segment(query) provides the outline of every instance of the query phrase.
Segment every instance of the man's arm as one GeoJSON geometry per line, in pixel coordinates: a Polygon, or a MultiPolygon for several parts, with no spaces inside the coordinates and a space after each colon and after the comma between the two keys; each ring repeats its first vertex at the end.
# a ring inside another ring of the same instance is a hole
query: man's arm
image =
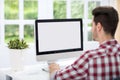
{"type": "Polygon", "coordinates": [[[64,69],[60,69],[59,65],[54,63],[50,64],[49,68],[50,72],[50,75],[52,79],[50,80],[61,80],[65,79],[70,80],[77,80],[75,79],[79,80],[77,79],[82,79],[86,78],[87,74],[88,66],[88,61],[86,61],[86,58],[78,57],[80,58],[76,60],[73,64],[69,65],[65,68],[64,69]]]}

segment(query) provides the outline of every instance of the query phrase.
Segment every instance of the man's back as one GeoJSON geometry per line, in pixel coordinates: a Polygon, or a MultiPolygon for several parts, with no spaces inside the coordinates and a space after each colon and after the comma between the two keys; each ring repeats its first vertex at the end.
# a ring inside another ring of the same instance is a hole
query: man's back
{"type": "Polygon", "coordinates": [[[72,64],[68,66],[64,69],[59,71],[60,72],[56,72],[55,79],[53,80],[111,80],[119,76],[120,74],[120,46],[117,42],[116,40],[112,39],[112,40],[102,43],[99,48],[98,48],[94,50],[89,50],[84,53],[72,64]]]}
{"type": "Polygon", "coordinates": [[[120,74],[120,45],[114,40],[110,40],[112,41],[109,41],[102,43],[98,49],[90,51],[88,51],[88,60],[89,58],[88,62],[89,60],[88,67],[88,77],[86,77],[90,80],[108,80],[118,77],[120,74]]]}

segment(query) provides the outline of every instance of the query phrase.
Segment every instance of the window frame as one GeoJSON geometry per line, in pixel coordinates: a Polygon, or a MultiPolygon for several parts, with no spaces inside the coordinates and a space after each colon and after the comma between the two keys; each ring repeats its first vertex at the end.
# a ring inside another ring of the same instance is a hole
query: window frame
{"type": "MultiPolygon", "coordinates": [[[[4,17],[4,0],[0,0],[0,6],[1,4],[0,12],[1,10],[0,17],[0,45],[4,45],[5,43],[5,25],[8,24],[18,24],[19,26],[19,38],[22,39],[24,38],[24,25],[28,24],[29,26],[29,24],[32,25],[30,24],[34,25],[35,21],[36,20],[25,20],[24,17],[24,0],[18,0],[19,2],[19,19],[17,20],[6,20],[4,17]]],[[[53,18],[53,1],[55,0],[38,0],[38,19],[49,19],[53,18]]],[[[89,17],[85,15],[88,15],[88,2],[91,1],[100,1],[101,3],[101,5],[110,5],[112,0],[84,0],[84,12],[85,10],[84,15],[83,23],[84,22],[83,24],[85,24],[83,30],[84,34],[83,32],[84,36],[84,41],[85,43],[89,43],[90,42],[91,44],[93,44],[91,43],[96,44],[96,42],[92,41],[88,41],[88,29],[87,27],[89,22],[90,22],[92,21],[87,18],[89,17]]],[[[65,0],[67,1],[67,5],[65,6],[67,6],[66,13],[67,18],[71,18],[71,11],[70,4],[71,0],[65,0]]]]}

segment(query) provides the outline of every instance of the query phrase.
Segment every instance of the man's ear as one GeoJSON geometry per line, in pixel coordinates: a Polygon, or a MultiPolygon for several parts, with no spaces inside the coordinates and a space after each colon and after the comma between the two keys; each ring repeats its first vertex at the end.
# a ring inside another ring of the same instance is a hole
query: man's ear
{"type": "Polygon", "coordinates": [[[98,22],[97,25],[97,31],[100,32],[101,31],[103,27],[102,27],[101,23],[98,22]]]}

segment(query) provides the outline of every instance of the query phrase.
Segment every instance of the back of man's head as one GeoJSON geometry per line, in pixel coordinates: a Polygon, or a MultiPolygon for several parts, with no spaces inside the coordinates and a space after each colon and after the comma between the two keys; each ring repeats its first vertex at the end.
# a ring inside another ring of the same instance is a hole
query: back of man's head
{"type": "Polygon", "coordinates": [[[114,37],[114,36],[117,26],[119,20],[117,11],[112,7],[108,6],[102,6],[100,7],[96,7],[92,12],[92,13],[94,17],[94,19],[93,19],[96,25],[99,21],[103,27],[104,30],[106,34],[109,34],[114,37]]]}

